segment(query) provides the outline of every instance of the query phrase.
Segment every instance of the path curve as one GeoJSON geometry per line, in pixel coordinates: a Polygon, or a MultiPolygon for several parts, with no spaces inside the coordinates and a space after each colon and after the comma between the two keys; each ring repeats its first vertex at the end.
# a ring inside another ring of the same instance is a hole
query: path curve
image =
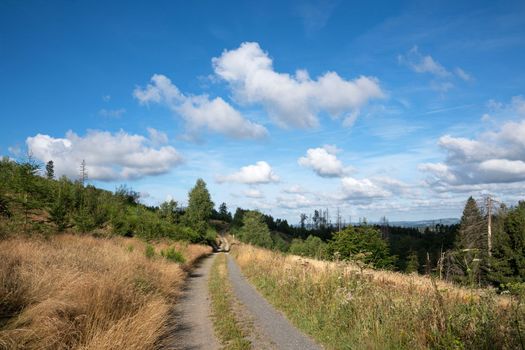
{"type": "Polygon", "coordinates": [[[228,255],[228,270],[230,279],[234,293],[237,298],[251,314],[255,328],[260,329],[265,336],[270,338],[272,344],[276,344],[276,349],[301,350],[316,350],[323,349],[295,327],[263,297],[259,293],[245,278],[231,256],[228,255]]]}
{"type": "Polygon", "coordinates": [[[205,349],[213,350],[220,349],[220,345],[215,335],[210,313],[211,308],[208,290],[208,282],[211,266],[217,254],[213,254],[209,257],[205,258],[192,270],[187,279],[181,295],[177,300],[173,316],[173,330],[164,342],[164,349],[177,350],[186,350],[205,349]]]}

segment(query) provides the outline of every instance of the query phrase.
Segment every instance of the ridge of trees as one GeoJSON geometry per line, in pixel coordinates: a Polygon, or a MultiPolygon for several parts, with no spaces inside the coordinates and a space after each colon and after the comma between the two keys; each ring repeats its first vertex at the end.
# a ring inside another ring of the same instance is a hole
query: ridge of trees
{"type": "Polygon", "coordinates": [[[120,186],[113,192],[97,188],[90,184],[83,183],[87,178],[86,163],[82,165],[79,180],[73,181],[65,177],[54,179],[54,167],[52,161],[46,163],[44,176],[39,176],[40,165],[30,160],[19,163],[4,157],[0,162],[0,238],[19,233],[35,233],[50,234],[66,231],[107,235],[136,236],[149,240],[163,237],[194,242],[213,242],[215,238],[215,230],[209,225],[208,220],[212,215],[213,203],[203,180],[199,179],[194,187],[189,193],[188,207],[184,209],[175,201],[171,200],[164,202],[160,206],[150,207],[139,202],[140,194],[124,185],[120,186]]]}

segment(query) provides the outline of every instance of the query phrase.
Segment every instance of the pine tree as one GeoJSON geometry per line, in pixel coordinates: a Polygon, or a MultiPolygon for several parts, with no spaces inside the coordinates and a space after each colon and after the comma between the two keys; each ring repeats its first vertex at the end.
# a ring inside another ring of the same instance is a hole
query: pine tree
{"type": "Polygon", "coordinates": [[[219,207],[219,215],[220,219],[227,222],[231,222],[232,221],[232,217],[230,212],[228,212],[228,209],[226,203],[223,202],[219,207]]]}
{"type": "Polygon", "coordinates": [[[411,251],[407,259],[407,264],[405,270],[406,273],[411,273],[415,272],[417,273],[419,268],[419,264],[417,252],[411,251]]]}
{"type": "Polygon", "coordinates": [[[459,249],[482,250],[486,251],[486,223],[476,202],[473,197],[469,197],[466,203],[460,223],[460,227],[456,242],[457,248],[459,249]]]}
{"type": "Polygon", "coordinates": [[[486,222],[476,202],[473,197],[469,197],[466,203],[460,223],[460,228],[455,243],[456,249],[449,254],[449,261],[453,266],[450,268],[452,276],[459,281],[466,282],[471,285],[480,284],[485,282],[488,263],[488,258],[486,253],[487,239],[486,222]]]}
{"type": "Polygon", "coordinates": [[[47,179],[53,179],[54,177],[54,162],[51,160],[47,162],[46,167],[46,175],[47,179]]]}

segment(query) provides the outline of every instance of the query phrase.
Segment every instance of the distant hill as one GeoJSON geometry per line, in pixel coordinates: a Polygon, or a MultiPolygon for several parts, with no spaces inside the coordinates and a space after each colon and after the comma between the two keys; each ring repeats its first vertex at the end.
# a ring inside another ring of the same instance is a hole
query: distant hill
{"type": "Polygon", "coordinates": [[[418,228],[430,227],[434,226],[438,224],[447,225],[452,225],[460,223],[460,219],[456,218],[442,218],[440,219],[429,220],[409,221],[392,221],[388,224],[392,226],[411,227],[418,228]]]}

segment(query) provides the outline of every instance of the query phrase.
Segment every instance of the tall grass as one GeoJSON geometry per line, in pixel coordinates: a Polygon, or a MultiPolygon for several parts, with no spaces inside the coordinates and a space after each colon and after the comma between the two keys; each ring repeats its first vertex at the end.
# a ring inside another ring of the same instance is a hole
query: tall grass
{"type": "MultiPolygon", "coordinates": [[[[141,240],[120,238],[101,239],[85,236],[62,235],[47,240],[35,238],[19,238],[0,241],[0,349],[155,349],[164,331],[172,302],[179,292],[185,274],[183,266],[158,256],[151,258],[145,256],[146,245],[141,240]]],[[[209,247],[191,245],[179,247],[188,263],[209,252],[209,247]]]]}
{"type": "Polygon", "coordinates": [[[522,332],[525,319],[525,307],[497,298],[492,291],[471,291],[456,288],[449,284],[435,282],[429,278],[360,269],[345,263],[331,263],[302,259],[244,245],[233,245],[232,252],[243,272],[262,293],[295,324],[330,349],[520,349],[519,333],[520,327],[522,332]]]}

